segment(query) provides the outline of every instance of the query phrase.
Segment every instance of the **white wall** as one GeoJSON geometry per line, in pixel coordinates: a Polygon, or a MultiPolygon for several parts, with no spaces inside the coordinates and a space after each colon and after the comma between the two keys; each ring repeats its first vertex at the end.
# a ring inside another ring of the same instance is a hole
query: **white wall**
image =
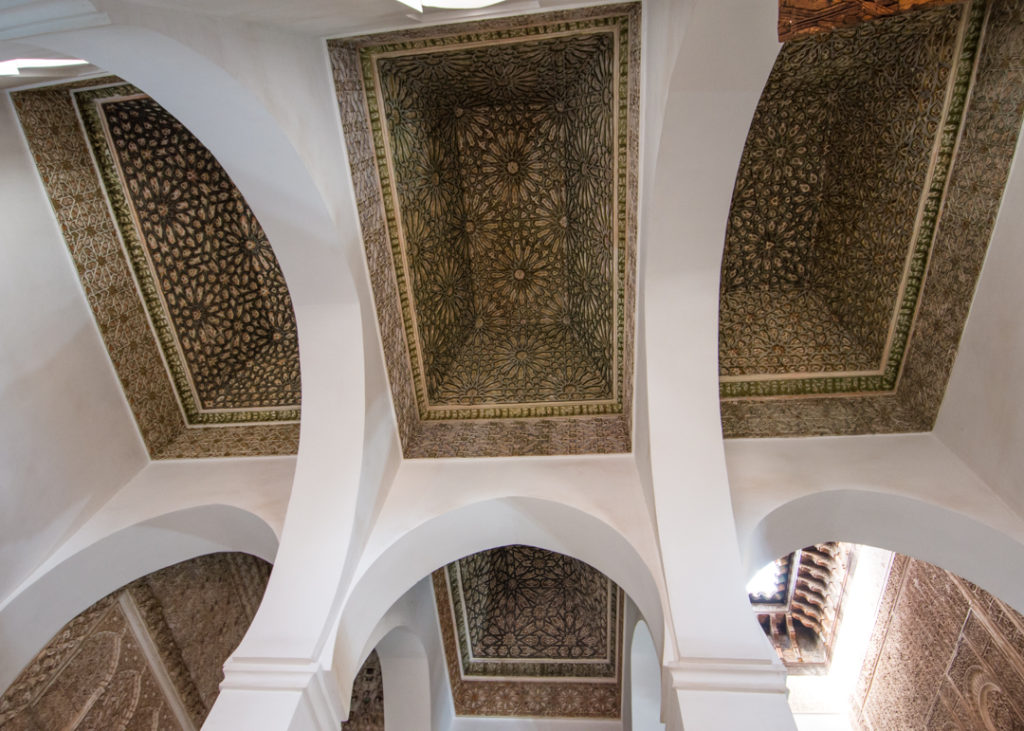
{"type": "Polygon", "coordinates": [[[974,582],[1024,612],[1024,521],[932,433],[843,437],[729,440],[725,446],[742,551],[749,576],[769,561],[807,545],[834,539],[884,548],[932,563],[974,582]]]}
{"type": "Polygon", "coordinates": [[[650,632],[645,622],[641,621],[636,626],[629,651],[630,655],[630,675],[623,679],[624,686],[628,683],[631,702],[631,731],[664,731],[665,726],[660,722],[661,708],[661,664],[650,632]]]}
{"type": "Polygon", "coordinates": [[[21,132],[9,96],[0,94],[0,366],[0,600],[7,596],[70,532],[145,465],[148,458],[110,362],[21,132]]]}
{"type": "Polygon", "coordinates": [[[1013,166],[976,294],[934,432],[1019,513],[1024,515],[1024,382],[1024,327],[1020,321],[1024,309],[1024,289],[1021,285],[1024,266],[1024,166],[1020,162],[1020,150],[1024,143],[1019,140],[1017,157],[1013,166]]]}

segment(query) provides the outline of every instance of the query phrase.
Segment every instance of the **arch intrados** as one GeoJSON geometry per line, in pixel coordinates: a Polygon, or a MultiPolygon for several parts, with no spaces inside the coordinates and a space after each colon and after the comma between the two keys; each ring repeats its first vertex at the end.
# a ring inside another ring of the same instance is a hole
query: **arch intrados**
{"type": "Polygon", "coordinates": [[[662,646],[664,624],[660,592],[651,570],[624,536],[604,521],[577,508],[546,499],[517,497],[506,497],[482,501],[450,511],[416,526],[385,549],[359,577],[342,611],[337,630],[333,664],[342,687],[349,687],[374,628],[392,605],[418,582],[438,569],[465,556],[506,545],[528,545],[568,555],[594,567],[616,582],[632,598],[651,627],[657,646],[662,646]]]}
{"type": "Polygon", "coordinates": [[[632,726],[633,731],[644,731],[651,728],[651,723],[658,724],[662,730],[665,726],[660,724],[662,703],[661,672],[660,654],[655,644],[648,624],[643,617],[637,617],[631,632],[629,646],[623,650],[630,653],[630,673],[628,678],[623,678],[623,682],[629,684],[631,722],[635,725],[637,721],[646,722],[646,726],[632,726]],[[648,701],[652,706],[641,708],[638,702],[648,701]],[[653,707],[657,709],[655,718],[649,717],[653,707]]]}
{"type": "Polygon", "coordinates": [[[0,606],[0,644],[5,650],[0,656],[0,687],[7,687],[41,647],[69,621],[103,597],[141,577],[188,559],[217,552],[245,552],[273,563],[277,547],[277,537],[270,525],[257,515],[236,506],[212,504],[178,510],[127,526],[86,545],[51,567],[0,606]]]}
{"type": "Polygon", "coordinates": [[[383,688],[385,725],[394,728],[411,728],[429,726],[431,718],[431,701],[430,670],[427,652],[420,638],[413,629],[402,625],[393,628],[377,643],[376,650],[380,663],[383,688]]]}
{"type": "Polygon", "coordinates": [[[835,540],[887,549],[936,565],[975,583],[1020,611],[1024,611],[1024,543],[1000,530],[954,511],[917,499],[870,490],[845,489],[826,491],[797,498],[776,508],[757,524],[746,547],[745,564],[749,574],[775,559],[812,544],[835,540]]]}

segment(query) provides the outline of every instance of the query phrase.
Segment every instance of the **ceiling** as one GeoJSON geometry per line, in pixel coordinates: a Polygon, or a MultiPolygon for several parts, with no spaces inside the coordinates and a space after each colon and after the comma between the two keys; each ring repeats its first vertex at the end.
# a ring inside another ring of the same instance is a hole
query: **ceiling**
{"type": "Polygon", "coordinates": [[[638,109],[629,102],[638,84],[638,5],[602,8],[457,26],[400,32],[329,42],[393,394],[406,456],[473,456],[628,451],[635,269],[636,157],[630,130],[636,129],[638,109]]]}
{"type": "Polygon", "coordinates": [[[236,187],[207,149],[177,120],[133,86],[109,77],[12,93],[23,128],[106,345],[151,457],[188,457],[294,453],[297,446],[300,390],[296,326],[286,283],[264,233],[236,187]]]}
{"type": "Polygon", "coordinates": [[[986,2],[976,2],[916,11],[785,43],[755,113],[738,173],[723,258],[720,319],[720,367],[723,427],[727,437],[930,431],[937,415],[1008,173],[1024,106],[1024,90],[1014,66],[1024,46],[1024,32],[1006,7],[986,15],[986,2]]]}
{"type": "Polygon", "coordinates": [[[433,583],[457,715],[618,718],[620,714],[623,591],[599,571],[571,557],[527,546],[508,546],[468,556],[434,573],[433,583]]]}
{"type": "MultiPolygon", "coordinates": [[[[616,5],[409,29],[328,41],[393,401],[405,457],[496,456],[626,452],[632,449],[640,5],[616,5]]],[[[720,322],[720,388],[723,431],[729,437],[929,431],[938,412],[1005,183],[1024,109],[1019,70],[1024,34],[1009,5],[978,2],[915,11],[788,42],[783,47],[757,108],[738,173],[723,259],[720,322]]],[[[295,453],[297,447],[300,392],[296,329],[286,284],[260,225],[217,161],[181,124],[136,89],[114,78],[14,92],[12,97],[109,352],[151,456],[161,458],[295,453]]],[[[233,16],[228,5],[209,11],[233,16]]]]}

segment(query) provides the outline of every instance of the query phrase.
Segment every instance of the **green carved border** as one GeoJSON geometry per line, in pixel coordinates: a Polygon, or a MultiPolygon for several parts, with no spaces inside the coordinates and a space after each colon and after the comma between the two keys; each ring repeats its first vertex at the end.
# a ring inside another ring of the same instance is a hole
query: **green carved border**
{"type": "Polygon", "coordinates": [[[458,561],[445,566],[445,576],[451,600],[461,665],[463,676],[477,678],[540,678],[554,680],[568,678],[586,678],[598,682],[618,679],[618,654],[620,645],[622,590],[606,577],[609,627],[607,627],[610,655],[605,662],[575,663],[556,660],[529,660],[512,663],[471,660],[471,654],[468,628],[464,620],[465,616],[458,561]]]}
{"type": "Polygon", "coordinates": [[[96,102],[104,99],[145,94],[132,84],[121,83],[112,85],[71,91],[79,114],[130,265],[135,276],[136,285],[165,360],[166,366],[187,422],[192,425],[218,425],[275,422],[298,422],[302,411],[298,408],[271,410],[250,409],[242,410],[204,410],[200,408],[187,371],[177,347],[177,337],[173,323],[168,316],[159,295],[159,287],[147,258],[112,154],[109,147],[96,102]]]}
{"type": "Polygon", "coordinates": [[[986,14],[987,3],[980,0],[971,3],[965,21],[966,25],[961,42],[948,106],[942,126],[938,132],[939,150],[923,198],[923,216],[910,256],[905,285],[895,311],[895,327],[884,370],[878,374],[849,376],[810,376],[801,378],[754,380],[720,382],[720,399],[861,394],[894,391],[897,385],[922,289],[958,139],[964,119],[986,14]]]}
{"type": "Polygon", "coordinates": [[[627,223],[629,219],[628,177],[629,169],[629,32],[630,16],[621,14],[582,20],[551,23],[523,28],[496,30],[360,47],[359,52],[363,90],[373,142],[389,240],[397,283],[408,354],[420,419],[427,421],[470,419],[557,417],[614,414],[623,413],[622,390],[624,386],[626,281],[628,261],[627,223]],[[610,403],[556,403],[536,405],[496,404],[492,406],[429,408],[424,376],[413,348],[416,341],[410,289],[404,270],[397,223],[398,202],[393,199],[382,128],[383,117],[374,88],[373,64],[375,55],[400,51],[455,47],[468,43],[513,40],[527,41],[536,36],[551,33],[601,31],[610,28],[618,37],[618,136],[615,153],[617,164],[616,298],[615,304],[616,352],[616,369],[615,400],[610,403]]]}

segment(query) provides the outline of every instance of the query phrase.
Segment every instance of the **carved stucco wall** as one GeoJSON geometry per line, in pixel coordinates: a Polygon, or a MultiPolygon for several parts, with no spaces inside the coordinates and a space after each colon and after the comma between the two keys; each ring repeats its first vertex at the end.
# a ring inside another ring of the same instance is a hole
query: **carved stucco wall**
{"type": "Polygon", "coordinates": [[[384,731],[383,683],[379,658],[376,651],[372,651],[354,679],[349,719],[342,724],[342,731],[384,731]]]}
{"type": "Polygon", "coordinates": [[[269,577],[270,564],[247,554],[219,553],[188,560],[149,575],[101,599],[63,627],[0,697],[0,727],[6,731],[38,731],[130,728],[198,730],[218,695],[223,663],[241,640],[259,605],[269,577]]]}
{"type": "Polygon", "coordinates": [[[962,729],[993,731],[1024,729],[1024,618],[999,600],[969,582],[932,565],[903,556],[896,556],[889,574],[863,668],[854,697],[851,718],[861,731],[901,731],[962,729]]]}

